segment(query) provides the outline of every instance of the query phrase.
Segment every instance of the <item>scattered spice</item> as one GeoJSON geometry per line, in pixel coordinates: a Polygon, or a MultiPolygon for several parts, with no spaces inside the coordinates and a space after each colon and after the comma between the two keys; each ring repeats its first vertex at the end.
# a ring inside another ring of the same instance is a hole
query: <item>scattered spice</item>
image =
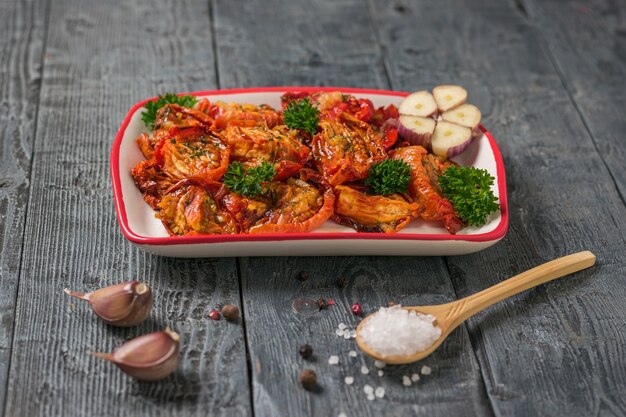
{"type": "Polygon", "coordinates": [[[349,351],[348,355],[351,357],[355,357],[357,356],[357,352],[353,350],[349,351]]]}
{"type": "Polygon", "coordinates": [[[353,314],[357,315],[361,315],[362,313],[362,309],[361,305],[357,302],[356,302],[351,306],[351,310],[353,314]]]}
{"type": "Polygon", "coordinates": [[[328,304],[326,300],[325,299],[320,297],[316,302],[320,310],[327,308],[328,304]]]}
{"type": "Polygon", "coordinates": [[[308,280],[309,278],[309,273],[305,271],[300,271],[296,276],[296,278],[297,280],[302,282],[308,280]]]}
{"type": "Polygon", "coordinates": [[[430,375],[432,371],[433,370],[429,367],[425,365],[421,367],[421,374],[424,375],[430,375]]]}
{"type": "Polygon", "coordinates": [[[346,376],[344,379],[345,384],[348,385],[352,385],[354,382],[354,377],[350,376],[346,376]]]}
{"type": "Polygon", "coordinates": [[[346,288],[348,284],[348,279],[343,276],[341,276],[337,278],[336,283],[339,288],[346,288]]]}
{"type": "Polygon", "coordinates": [[[314,389],[317,383],[317,377],[316,372],[310,369],[306,369],[301,372],[300,377],[300,381],[302,385],[306,390],[310,390],[314,389]]]}
{"type": "Polygon", "coordinates": [[[313,350],[311,346],[309,344],[305,344],[301,346],[300,345],[299,352],[300,356],[305,359],[309,359],[313,354],[313,350]]]}
{"type": "Polygon", "coordinates": [[[404,386],[411,386],[412,383],[410,378],[409,377],[405,375],[404,377],[403,375],[403,379],[402,381],[404,386]]]}
{"type": "Polygon", "coordinates": [[[361,369],[361,373],[365,375],[369,374],[369,369],[366,365],[362,365],[361,369]]]}
{"type": "Polygon", "coordinates": [[[339,357],[335,355],[331,355],[328,360],[328,363],[331,365],[337,365],[339,362],[339,357]]]}
{"type": "Polygon", "coordinates": [[[219,310],[214,309],[210,311],[208,315],[210,319],[216,321],[220,320],[220,315],[218,311],[219,310]]]}
{"type": "Polygon", "coordinates": [[[227,304],[222,307],[221,312],[224,317],[228,320],[233,321],[238,319],[240,315],[240,312],[238,307],[234,305],[230,304],[227,304]]]}
{"type": "Polygon", "coordinates": [[[388,303],[388,307],[392,307],[396,305],[397,305],[397,303],[393,301],[389,301],[388,303]]]}
{"type": "Polygon", "coordinates": [[[416,382],[420,380],[420,378],[419,374],[415,373],[414,372],[411,376],[411,381],[416,382]]]}

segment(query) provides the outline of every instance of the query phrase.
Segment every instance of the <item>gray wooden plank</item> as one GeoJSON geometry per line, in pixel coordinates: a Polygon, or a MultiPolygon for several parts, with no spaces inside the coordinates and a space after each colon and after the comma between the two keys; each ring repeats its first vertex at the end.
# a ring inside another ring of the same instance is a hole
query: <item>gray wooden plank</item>
{"type": "Polygon", "coordinates": [[[39,113],[21,281],[19,290],[9,384],[5,416],[197,416],[212,415],[245,416],[251,414],[242,326],[236,323],[210,321],[205,314],[218,303],[239,301],[239,291],[235,260],[178,260],[159,258],[144,253],[125,241],[116,222],[110,187],[108,156],[115,133],[127,110],[137,100],[167,91],[182,91],[215,87],[215,79],[208,6],[206,1],[142,1],[138,2],[69,0],[52,2],[39,113]],[[108,351],[134,336],[168,326],[179,332],[182,338],[182,363],[175,375],[158,383],[140,383],[131,379],[110,364],[91,358],[87,350],[108,351]],[[144,280],[155,289],[155,308],[149,320],[134,329],[109,328],[96,319],[85,304],[76,303],[61,292],[66,287],[85,291],[130,279],[144,280]]]}
{"type": "Polygon", "coordinates": [[[602,159],[609,170],[620,192],[622,200],[626,202],[626,141],[623,136],[626,129],[626,119],[623,111],[626,107],[626,91],[624,87],[626,76],[626,5],[623,1],[603,0],[595,0],[582,3],[571,1],[546,1],[524,0],[525,9],[533,26],[564,81],[565,86],[573,99],[586,127],[590,132],[602,159]]]}
{"type": "Polygon", "coordinates": [[[366,9],[361,1],[347,0],[331,2],[324,0],[301,1],[275,0],[264,2],[254,2],[222,0],[211,0],[214,10],[220,84],[221,88],[294,85],[332,85],[360,87],[378,87],[387,84],[381,57],[366,9]],[[349,17],[349,23],[344,19],[349,17]]]}
{"type": "Polygon", "coordinates": [[[626,288],[624,280],[626,244],[625,209],[612,180],[549,58],[544,54],[531,26],[512,4],[487,0],[477,7],[459,1],[449,0],[432,7],[425,2],[376,3],[376,17],[381,29],[381,43],[390,54],[384,56],[394,88],[411,90],[445,82],[459,83],[468,87],[471,101],[484,111],[484,122],[501,146],[506,166],[510,208],[510,231],[502,242],[479,254],[449,258],[447,263],[458,297],[469,295],[543,262],[579,250],[588,249],[598,254],[599,264],[593,269],[542,287],[504,302],[468,321],[468,327],[496,415],[624,415],[626,403],[623,397],[626,368],[623,352],[626,311],[623,304],[626,288]]]}
{"type": "MultiPolygon", "coordinates": [[[[372,361],[347,356],[348,351],[355,348],[354,342],[340,339],[333,333],[339,322],[357,323],[349,310],[352,302],[359,299],[367,310],[394,297],[409,302],[449,301],[455,297],[442,259],[417,260],[413,259],[344,257],[340,258],[254,258],[241,260],[242,293],[245,300],[246,333],[252,369],[255,416],[295,415],[320,416],[338,415],[342,411],[352,415],[372,416],[385,415],[489,415],[491,411],[487,403],[479,369],[464,328],[455,333],[449,344],[429,360],[438,377],[424,380],[417,387],[407,388],[402,385],[402,375],[419,370],[422,364],[391,370],[381,379],[374,370],[367,377],[360,373],[360,364],[372,365],[372,361]],[[337,304],[310,317],[302,317],[293,313],[291,303],[295,298],[332,297],[337,304]],[[321,391],[312,394],[299,387],[298,373],[308,367],[315,369],[319,374],[321,391]],[[368,402],[363,391],[364,384],[385,386],[387,393],[384,401],[368,402]],[[317,353],[316,362],[308,363],[301,360],[297,352],[299,345],[309,342],[317,353]],[[350,285],[345,289],[338,289],[333,283],[339,274],[349,277],[350,285]],[[303,269],[311,274],[310,280],[302,284],[293,277],[303,269]],[[334,354],[340,355],[342,363],[338,367],[327,364],[328,356],[334,354]],[[355,376],[355,384],[349,387],[342,382],[347,375],[355,376]]],[[[280,0],[269,2],[217,1],[213,3],[221,87],[265,85],[333,85],[388,88],[381,54],[367,4],[358,0],[298,2],[280,0]]]]}
{"type": "Polygon", "coordinates": [[[40,67],[43,51],[45,18],[47,1],[13,1],[0,3],[0,94],[1,111],[0,112],[0,411],[4,408],[13,332],[13,326],[27,203],[33,141],[41,75],[40,67]]]}

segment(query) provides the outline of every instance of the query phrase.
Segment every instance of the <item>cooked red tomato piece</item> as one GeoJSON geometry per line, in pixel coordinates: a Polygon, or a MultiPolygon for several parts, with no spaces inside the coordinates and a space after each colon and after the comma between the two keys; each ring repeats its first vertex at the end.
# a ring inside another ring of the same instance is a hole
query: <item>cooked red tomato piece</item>
{"type": "Polygon", "coordinates": [[[197,180],[208,182],[220,179],[227,170],[230,152],[228,147],[218,134],[203,127],[195,127],[181,130],[175,128],[169,129],[169,135],[163,137],[155,152],[155,159],[164,173],[174,181],[192,178],[197,180]]]}
{"type": "Polygon", "coordinates": [[[246,168],[256,166],[265,161],[273,164],[276,172],[275,181],[281,181],[297,174],[304,166],[311,150],[301,142],[298,131],[289,129],[282,125],[271,129],[264,126],[248,127],[230,126],[223,132],[225,140],[230,147],[230,159],[242,162],[246,168]]]}
{"type": "Polygon", "coordinates": [[[394,159],[401,159],[408,163],[411,167],[411,181],[409,185],[409,194],[425,208],[420,217],[429,220],[442,221],[447,230],[451,233],[454,234],[464,227],[463,222],[454,209],[450,201],[444,197],[438,184],[438,178],[444,165],[443,161],[427,153],[426,149],[420,146],[410,146],[396,149],[392,157],[394,159]]]}
{"type": "Polygon", "coordinates": [[[336,198],[333,218],[337,223],[349,226],[360,232],[379,232],[390,233],[399,231],[420,214],[423,209],[419,203],[410,202],[400,194],[393,194],[388,196],[370,195],[354,187],[339,185],[334,188],[336,198]]]}
{"type": "Polygon", "coordinates": [[[382,137],[371,128],[368,124],[361,121],[348,114],[342,113],[338,122],[329,118],[320,122],[320,132],[314,136],[311,144],[314,164],[327,181],[333,186],[347,182],[359,180],[366,178],[372,164],[380,162],[387,158],[382,137]]]}
{"type": "Polygon", "coordinates": [[[267,105],[262,105],[258,106],[249,104],[240,104],[234,103],[216,102],[209,112],[210,116],[215,118],[215,125],[216,129],[221,130],[231,126],[251,127],[254,126],[265,126],[271,128],[283,122],[279,112],[267,105]]]}
{"type": "Polygon", "coordinates": [[[186,107],[176,104],[166,104],[157,111],[155,126],[155,130],[164,128],[166,129],[177,128],[182,129],[199,126],[213,129],[215,124],[215,120],[202,111],[186,107]]]}
{"type": "Polygon", "coordinates": [[[158,169],[154,160],[150,159],[151,160],[143,160],[131,170],[131,174],[137,187],[142,193],[144,199],[152,208],[157,209],[162,196],[173,184],[171,179],[158,169]]]}
{"type": "Polygon", "coordinates": [[[219,206],[212,194],[204,187],[196,185],[185,185],[170,194],[164,196],[158,206],[160,210],[157,215],[162,221],[168,232],[172,235],[218,234],[232,234],[238,232],[237,225],[232,215],[226,210],[219,206]]]}
{"type": "Polygon", "coordinates": [[[283,182],[273,182],[266,184],[267,192],[254,198],[247,198],[234,193],[227,194],[223,200],[224,205],[234,216],[244,232],[253,233],[286,233],[307,232],[318,227],[331,217],[333,211],[334,197],[332,189],[328,187],[317,173],[306,169],[301,171],[301,178],[290,178],[283,182]],[[319,181],[322,185],[322,191],[307,180],[319,181]]]}
{"type": "Polygon", "coordinates": [[[332,119],[337,120],[341,113],[347,113],[364,122],[368,122],[374,114],[375,110],[372,102],[368,99],[359,99],[349,94],[345,94],[338,91],[332,92],[294,92],[286,93],[280,98],[284,110],[292,100],[299,100],[303,98],[309,98],[320,112],[320,119],[332,119]]]}

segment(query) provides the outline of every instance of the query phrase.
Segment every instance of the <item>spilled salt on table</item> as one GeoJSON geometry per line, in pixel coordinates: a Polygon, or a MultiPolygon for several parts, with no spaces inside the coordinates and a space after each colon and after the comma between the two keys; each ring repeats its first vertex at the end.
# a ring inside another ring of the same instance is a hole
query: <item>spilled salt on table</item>
{"type": "Polygon", "coordinates": [[[369,347],[384,357],[389,356],[408,356],[427,349],[441,336],[441,329],[434,324],[435,317],[403,309],[398,305],[390,307],[383,307],[364,322],[360,334],[363,341],[369,347]]]}

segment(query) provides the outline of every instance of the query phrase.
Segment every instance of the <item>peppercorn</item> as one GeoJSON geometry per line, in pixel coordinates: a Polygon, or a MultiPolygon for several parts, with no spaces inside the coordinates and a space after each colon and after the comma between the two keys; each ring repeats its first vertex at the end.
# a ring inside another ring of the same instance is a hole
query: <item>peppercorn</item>
{"type": "Polygon", "coordinates": [[[225,318],[230,321],[233,321],[238,319],[240,315],[239,308],[236,306],[231,304],[227,304],[222,307],[221,312],[224,317],[225,318]]]}
{"type": "Polygon", "coordinates": [[[314,371],[310,369],[306,369],[301,372],[300,377],[300,381],[303,387],[307,390],[313,390],[317,383],[317,377],[315,371],[314,371]]]}
{"type": "Polygon", "coordinates": [[[308,280],[309,276],[308,272],[304,271],[301,271],[296,275],[296,279],[303,282],[304,281],[308,280]]]}
{"type": "Polygon", "coordinates": [[[220,316],[218,311],[215,309],[214,309],[210,311],[208,315],[210,319],[216,321],[220,320],[220,316]]]}
{"type": "Polygon", "coordinates": [[[339,288],[346,288],[348,284],[348,280],[343,276],[341,276],[337,278],[336,283],[339,288]]]}
{"type": "Polygon", "coordinates": [[[326,300],[323,298],[319,298],[316,302],[320,310],[323,309],[327,308],[328,304],[326,300]]]}
{"type": "Polygon", "coordinates": [[[355,302],[351,307],[352,314],[359,315],[362,313],[362,309],[361,305],[357,302],[355,302]]]}
{"type": "Polygon", "coordinates": [[[305,345],[300,346],[299,350],[299,354],[300,354],[302,358],[307,359],[311,357],[313,353],[313,351],[312,347],[308,344],[303,344],[305,345]]]}

